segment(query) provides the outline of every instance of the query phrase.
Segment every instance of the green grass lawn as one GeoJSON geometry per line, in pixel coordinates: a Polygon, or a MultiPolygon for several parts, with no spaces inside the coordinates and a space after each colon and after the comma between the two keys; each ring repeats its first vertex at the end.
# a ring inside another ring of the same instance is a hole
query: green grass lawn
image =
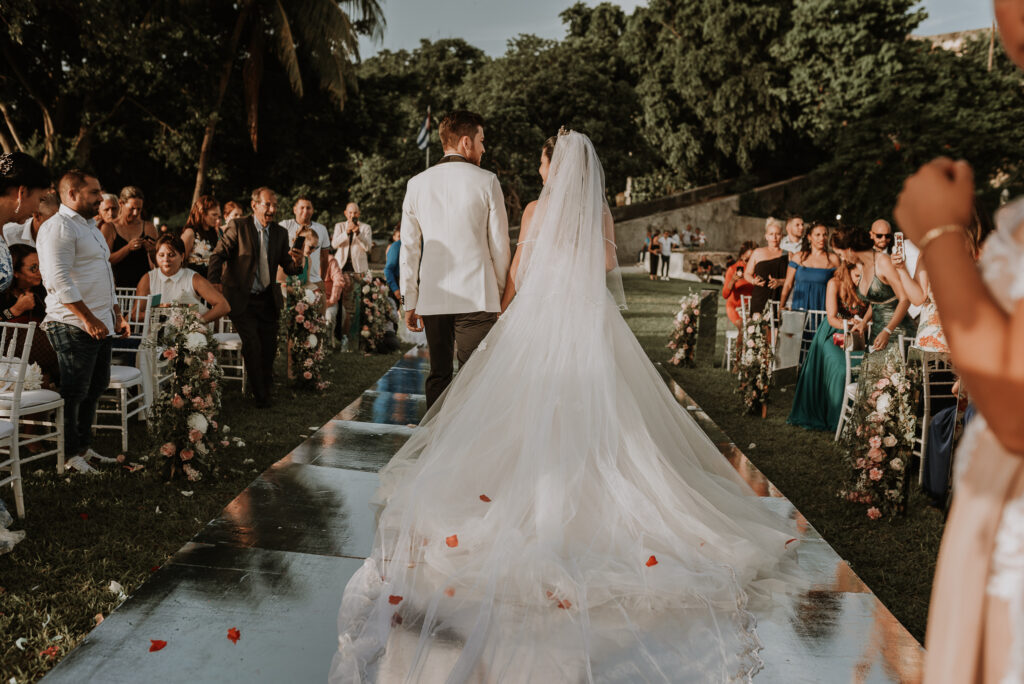
{"type": "MultiPolygon", "coordinates": [[[[272,410],[255,410],[250,400],[241,398],[237,383],[228,384],[224,397],[222,418],[235,436],[242,437],[247,445],[222,450],[216,477],[193,484],[180,481],[164,485],[157,473],[158,457],[151,457],[148,469],[128,476],[114,470],[96,476],[77,474],[57,476],[52,465],[29,464],[25,485],[28,518],[12,527],[27,530],[28,537],[0,559],[0,682],[6,683],[14,676],[18,682],[37,680],[93,628],[96,615],[108,615],[120,601],[108,588],[112,580],[120,583],[129,595],[260,473],[285,455],[370,386],[398,360],[399,355],[365,356],[359,353],[328,355],[327,377],[333,384],[322,394],[302,393],[279,385],[272,410]],[[54,658],[39,654],[52,645],[58,648],[54,658]],[[28,640],[21,651],[15,644],[21,636],[28,640]]],[[[102,432],[95,448],[105,455],[116,455],[121,444],[118,432],[102,432]]],[[[129,444],[140,446],[129,454],[134,459],[145,455],[145,426],[134,422],[129,444]]],[[[10,511],[14,510],[10,486],[0,491],[10,511]]],[[[278,375],[283,377],[283,362],[279,357],[278,375]]]]}
{"type": "MultiPolygon", "coordinates": [[[[679,299],[697,288],[712,286],[695,283],[649,281],[646,276],[629,274],[624,278],[629,309],[623,314],[653,362],[660,363],[805,516],[917,639],[923,640],[931,585],[944,519],[913,486],[908,515],[891,522],[871,522],[861,508],[841,501],[835,494],[847,481],[839,450],[828,433],[809,431],[785,424],[795,387],[777,387],[771,395],[767,420],[745,414],[739,396],[734,394],[735,376],[720,368],[679,369],[666,363],[671,354],[665,346],[679,299]]],[[[722,301],[719,332],[727,325],[722,301]]],[[[721,362],[722,338],[720,334],[716,364],[721,362]]]]}

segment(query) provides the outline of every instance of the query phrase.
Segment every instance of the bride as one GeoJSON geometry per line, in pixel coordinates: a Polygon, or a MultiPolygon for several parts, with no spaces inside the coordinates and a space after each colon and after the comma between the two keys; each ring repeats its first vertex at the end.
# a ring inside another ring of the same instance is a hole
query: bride
{"type": "Polygon", "coordinates": [[[748,605],[796,577],[794,528],[765,508],[666,387],[618,311],[624,300],[616,262],[612,219],[606,203],[603,171],[589,138],[577,132],[562,132],[542,156],[543,193],[523,222],[514,268],[515,299],[448,389],[380,475],[378,529],[373,552],[346,586],[339,615],[339,648],[331,665],[331,682],[701,682],[747,680],[760,668],[759,644],[748,605]]]}

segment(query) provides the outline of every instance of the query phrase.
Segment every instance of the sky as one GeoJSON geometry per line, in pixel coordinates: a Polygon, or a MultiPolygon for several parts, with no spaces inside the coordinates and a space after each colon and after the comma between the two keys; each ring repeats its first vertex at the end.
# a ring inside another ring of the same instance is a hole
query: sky
{"type": "MultiPolygon", "coordinates": [[[[383,40],[377,43],[363,38],[360,45],[361,56],[366,59],[381,49],[416,49],[421,38],[433,40],[451,37],[462,38],[493,56],[503,55],[508,39],[525,32],[547,38],[558,39],[564,37],[564,28],[558,16],[561,11],[574,4],[574,0],[381,0],[388,25],[383,40]]],[[[929,35],[991,26],[992,17],[991,0],[924,0],[921,4],[931,16],[914,32],[920,35],[929,35]]],[[[630,14],[637,5],[646,4],[645,0],[618,0],[617,4],[630,14]]],[[[586,4],[593,6],[597,0],[587,0],[586,4]]]]}

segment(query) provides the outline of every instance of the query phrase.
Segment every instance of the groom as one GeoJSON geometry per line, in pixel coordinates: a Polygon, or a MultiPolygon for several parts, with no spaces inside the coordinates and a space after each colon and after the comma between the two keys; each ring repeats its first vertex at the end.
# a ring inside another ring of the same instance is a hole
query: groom
{"type": "Polygon", "coordinates": [[[407,326],[411,331],[425,331],[430,355],[431,370],[426,382],[426,405],[430,408],[451,382],[456,345],[461,368],[497,320],[510,261],[508,221],[501,189],[496,175],[478,167],[484,152],[483,118],[469,111],[454,111],[443,118],[438,129],[445,154],[436,165],[412,178],[408,183],[401,226],[400,285],[407,326]]]}

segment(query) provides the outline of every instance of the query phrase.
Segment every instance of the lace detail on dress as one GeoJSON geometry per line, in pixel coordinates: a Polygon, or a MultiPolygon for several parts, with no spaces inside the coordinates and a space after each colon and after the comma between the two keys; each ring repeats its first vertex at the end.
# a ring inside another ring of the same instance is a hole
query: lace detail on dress
{"type": "Polygon", "coordinates": [[[1019,684],[1024,681],[1024,619],[1024,496],[1010,502],[1004,509],[996,539],[991,574],[987,588],[987,595],[1007,601],[1013,642],[1006,671],[1001,684],[1019,684]]]}

